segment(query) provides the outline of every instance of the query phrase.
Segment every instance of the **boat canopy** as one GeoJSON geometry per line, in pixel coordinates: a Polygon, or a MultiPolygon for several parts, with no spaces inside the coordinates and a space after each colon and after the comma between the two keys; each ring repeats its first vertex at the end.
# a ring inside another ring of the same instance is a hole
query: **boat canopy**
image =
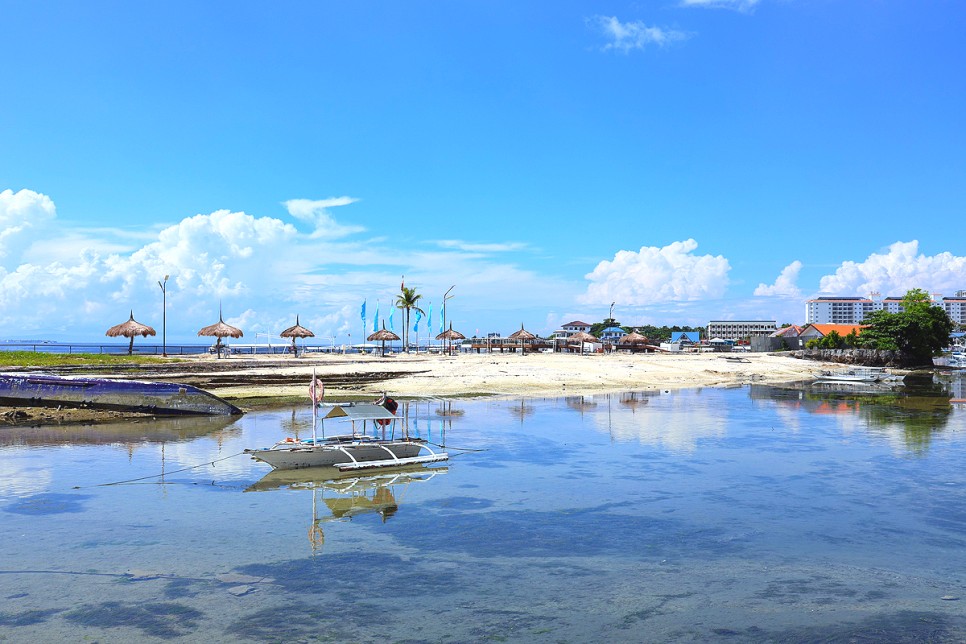
{"type": "Polygon", "coordinates": [[[388,420],[394,419],[395,415],[390,412],[383,406],[371,403],[356,403],[324,404],[319,404],[319,417],[323,419],[338,418],[345,418],[352,421],[361,420],[379,420],[383,419],[388,420]]]}

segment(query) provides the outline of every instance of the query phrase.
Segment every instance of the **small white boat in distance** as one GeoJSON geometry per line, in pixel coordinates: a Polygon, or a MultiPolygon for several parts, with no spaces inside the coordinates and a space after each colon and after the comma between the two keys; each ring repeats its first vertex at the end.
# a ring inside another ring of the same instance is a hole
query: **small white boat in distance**
{"type": "Polygon", "coordinates": [[[885,368],[879,367],[852,367],[846,370],[836,372],[828,371],[823,372],[816,381],[819,382],[828,382],[851,383],[867,384],[888,383],[899,383],[904,380],[904,376],[890,373],[885,368]]]}
{"type": "Polygon", "coordinates": [[[397,403],[390,398],[384,398],[384,403],[319,403],[315,411],[323,432],[323,438],[316,437],[316,426],[313,422],[313,438],[304,440],[287,438],[267,448],[245,450],[252,458],[266,463],[277,469],[290,469],[333,466],[342,471],[392,467],[448,460],[448,453],[433,451],[425,440],[406,436],[394,438],[396,416],[390,409],[395,410],[397,403]],[[325,419],[341,419],[352,423],[352,434],[324,437],[324,423],[325,419]],[[370,424],[377,436],[366,434],[370,424]]]}

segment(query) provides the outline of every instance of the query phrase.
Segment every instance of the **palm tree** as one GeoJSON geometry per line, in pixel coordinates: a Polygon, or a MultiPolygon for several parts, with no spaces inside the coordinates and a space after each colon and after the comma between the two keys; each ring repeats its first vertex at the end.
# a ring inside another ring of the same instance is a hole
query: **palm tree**
{"type": "Polygon", "coordinates": [[[421,315],[425,315],[424,311],[418,307],[418,301],[421,299],[422,295],[416,293],[415,287],[406,287],[402,285],[400,295],[396,297],[395,306],[404,312],[403,344],[407,353],[409,352],[409,340],[408,342],[410,315],[412,310],[418,311],[421,315]]]}

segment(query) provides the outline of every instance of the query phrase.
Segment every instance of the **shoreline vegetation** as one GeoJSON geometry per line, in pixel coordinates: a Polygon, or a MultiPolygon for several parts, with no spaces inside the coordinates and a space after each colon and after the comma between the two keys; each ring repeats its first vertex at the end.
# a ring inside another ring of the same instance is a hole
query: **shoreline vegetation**
{"type": "MultiPolygon", "coordinates": [[[[505,398],[550,397],[689,388],[742,386],[750,383],[773,384],[813,379],[830,364],[794,358],[791,354],[773,353],[742,354],[742,361],[725,359],[728,354],[542,354],[492,353],[448,356],[398,354],[391,356],[322,354],[299,357],[254,355],[218,359],[208,355],[171,358],[130,358],[124,355],[91,362],[71,356],[46,357],[41,364],[25,361],[19,367],[6,362],[0,369],[8,372],[40,371],[65,375],[94,375],[132,379],[172,381],[197,386],[248,411],[309,402],[308,387],[313,371],[324,386],[326,400],[369,399],[386,392],[399,399],[497,397],[505,398]]],[[[0,407],[0,426],[109,421],[142,416],[138,414],[63,409],[0,407]]]]}

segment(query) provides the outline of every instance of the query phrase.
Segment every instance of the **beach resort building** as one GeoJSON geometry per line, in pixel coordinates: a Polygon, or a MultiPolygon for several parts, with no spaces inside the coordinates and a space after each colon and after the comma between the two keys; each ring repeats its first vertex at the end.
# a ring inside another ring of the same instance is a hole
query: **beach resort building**
{"type": "Polygon", "coordinates": [[[777,321],[739,321],[729,320],[727,321],[710,321],[707,328],[707,338],[712,339],[718,339],[740,341],[759,336],[768,336],[777,330],[777,321]]]}
{"type": "Polygon", "coordinates": [[[663,351],[676,352],[687,350],[699,344],[700,342],[700,333],[696,331],[687,332],[679,331],[671,333],[671,337],[669,342],[661,342],[660,347],[663,351]]]}
{"type": "Polygon", "coordinates": [[[568,338],[573,335],[579,332],[590,333],[592,325],[588,323],[580,321],[572,321],[565,324],[551,335],[551,338],[562,339],[568,338]]]}
{"type": "Polygon", "coordinates": [[[618,343],[627,333],[619,327],[613,326],[601,330],[600,339],[605,342],[618,343]]]}
{"type": "MultiPolygon", "coordinates": [[[[806,301],[806,324],[860,324],[870,313],[881,310],[891,313],[903,312],[902,297],[896,296],[880,298],[878,293],[873,293],[868,297],[853,297],[843,296],[821,297],[806,301]]],[[[966,319],[966,291],[957,291],[956,297],[942,297],[938,294],[933,294],[933,304],[942,307],[954,323],[963,324],[966,319]]]]}
{"type": "Polygon", "coordinates": [[[810,340],[823,338],[833,331],[837,332],[840,337],[844,338],[854,331],[857,335],[861,334],[862,329],[867,328],[865,325],[846,324],[809,324],[797,335],[803,347],[810,340]]]}
{"type": "Polygon", "coordinates": [[[966,290],[956,292],[956,297],[943,297],[938,304],[942,306],[953,322],[960,325],[966,324],[966,290]]]}

